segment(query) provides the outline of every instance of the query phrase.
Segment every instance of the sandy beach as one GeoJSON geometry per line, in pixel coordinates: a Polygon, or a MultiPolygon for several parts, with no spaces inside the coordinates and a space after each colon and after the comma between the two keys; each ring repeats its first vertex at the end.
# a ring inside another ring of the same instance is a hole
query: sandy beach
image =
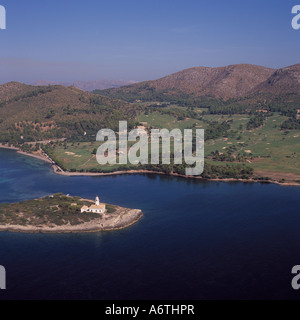
{"type": "Polygon", "coordinates": [[[31,153],[29,153],[21,151],[19,148],[6,145],[2,144],[0,144],[0,148],[5,149],[7,149],[17,151],[17,153],[27,156],[32,157],[37,159],[42,160],[48,163],[53,163],[51,164],[55,163],[49,159],[41,154],[42,153],[35,153],[37,154],[31,153]]]}

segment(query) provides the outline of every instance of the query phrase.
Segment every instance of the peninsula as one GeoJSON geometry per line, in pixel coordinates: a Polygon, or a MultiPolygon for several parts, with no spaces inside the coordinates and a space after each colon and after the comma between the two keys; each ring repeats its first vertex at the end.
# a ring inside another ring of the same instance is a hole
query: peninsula
{"type": "Polygon", "coordinates": [[[109,204],[101,204],[99,198],[96,198],[96,202],[78,197],[74,197],[60,193],[38,199],[9,204],[4,203],[0,205],[0,231],[24,232],[33,233],[72,233],[109,231],[122,229],[130,226],[140,220],[143,215],[141,210],[137,209],[131,209],[109,204]]]}

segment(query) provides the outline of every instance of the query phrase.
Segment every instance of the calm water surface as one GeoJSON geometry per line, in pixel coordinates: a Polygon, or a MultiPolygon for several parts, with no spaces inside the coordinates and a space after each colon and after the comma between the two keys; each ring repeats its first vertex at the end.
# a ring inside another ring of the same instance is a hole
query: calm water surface
{"type": "Polygon", "coordinates": [[[300,187],[282,187],[270,184],[218,183],[151,175],[129,175],[105,177],[67,177],[55,175],[49,165],[38,160],[19,155],[9,150],[0,150],[0,202],[11,202],[36,198],[59,192],[91,198],[99,194],[101,201],[144,210],[144,218],[132,227],[121,231],[85,234],[62,234],[52,235],[0,232],[0,264],[7,268],[7,291],[0,291],[0,299],[14,298],[21,299],[165,299],[300,299],[300,293],[291,289],[291,268],[300,262],[300,187]]]}

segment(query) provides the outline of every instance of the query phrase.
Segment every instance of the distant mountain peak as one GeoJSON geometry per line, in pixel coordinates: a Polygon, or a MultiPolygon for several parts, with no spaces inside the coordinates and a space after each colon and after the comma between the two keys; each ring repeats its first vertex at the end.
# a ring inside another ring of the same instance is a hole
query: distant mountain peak
{"type": "Polygon", "coordinates": [[[107,79],[102,79],[104,80],[99,80],[81,81],[77,80],[73,82],[50,81],[46,80],[39,80],[31,85],[38,86],[55,85],[72,86],[80,89],[84,91],[102,90],[110,88],[115,88],[136,83],[136,81],[111,80],[107,79]]]}

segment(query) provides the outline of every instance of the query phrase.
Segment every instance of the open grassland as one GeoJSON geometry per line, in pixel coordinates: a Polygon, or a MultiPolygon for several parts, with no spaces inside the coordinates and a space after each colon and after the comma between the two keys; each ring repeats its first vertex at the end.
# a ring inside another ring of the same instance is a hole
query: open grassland
{"type": "Polygon", "coordinates": [[[268,117],[264,125],[259,128],[251,130],[246,130],[246,125],[248,121],[247,117],[238,117],[234,116],[234,120],[232,124],[232,129],[238,131],[238,134],[224,138],[206,141],[205,151],[206,157],[217,150],[220,152],[225,152],[229,150],[234,150],[234,153],[240,153],[246,155],[254,159],[249,159],[248,163],[257,171],[280,172],[291,173],[300,175],[300,131],[286,131],[280,130],[280,124],[288,118],[275,114],[274,116],[268,117]]]}
{"type": "MultiPolygon", "coordinates": [[[[252,130],[247,130],[247,124],[250,119],[250,115],[203,115],[202,120],[194,119],[179,121],[174,117],[169,115],[160,116],[158,112],[148,115],[143,115],[138,118],[141,121],[147,122],[148,126],[169,129],[176,128],[185,129],[189,128],[195,124],[196,128],[208,129],[208,125],[207,121],[218,121],[216,122],[230,121],[231,125],[231,129],[228,136],[205,141],[205,156],[208,157],[213,152],[218,151],[224,153],[229,151],[235,154],[242,154],[252,159],[246,162],[256,170],[274,172],[282,172],[300,174],[300,131],[284,131],[280,129],[280,125],[288,118],[277,113],[275,113],[267,118],[263,126],[252,130]],[[164,121],[161,120],[164,116],[164,121]]],[[[220,164],[225,162],[213,161],[220,164]]]]}
{"type": "Polygon", "coordinates": [[[166,114],[162,115],[158,113],[152,113],[148,115],[143,114],[138,117],[138,121],[147,123],[147,126],[155,128],[165,128],[171,130],[169,129],[177,128],[182,130],[188,128],[192,128],[195,123],[196,125],[197,121],[197,120],[193,119],[177,120],[177,118],[173,116],[169,115],[166,114]]]}
{"type": "Polygon", "coordinates": [[[100,169],[100,168],[104,171],[111,171],[111,169],[120,167],[117,165],[110,165],[100,166],[96,159],[96,155],[92,152],[102,144],[96,141],[94,142],[67,143],[62,143],[55,146],[54,151],[55,157],[63,163],[65,168],[69,171],[76,169],[76,171],[88,171],[91,169],[100,169]]]}

